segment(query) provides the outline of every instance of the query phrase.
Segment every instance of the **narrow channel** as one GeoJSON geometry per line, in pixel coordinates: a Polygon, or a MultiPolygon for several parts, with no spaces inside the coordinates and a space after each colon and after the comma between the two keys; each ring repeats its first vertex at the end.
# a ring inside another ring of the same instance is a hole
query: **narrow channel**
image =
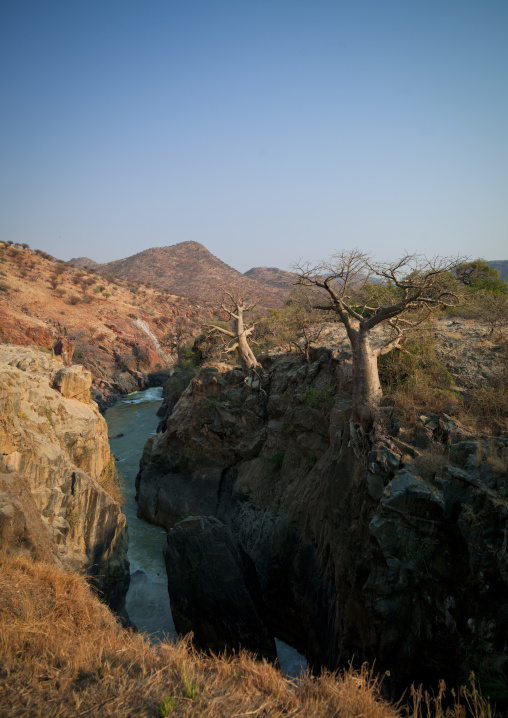
{"type": "MultiPolygon", "coordinates": [[[[151,433],[155,433],[158,422],[156,412],[162,400],[162,387],[156,387],[127,395],[106,411],[105,417],[110,437],[119,437],[110,439],[111,450],[117,458],[117,468],[121,477],[124,496],[123,512],[126,516],[129,535],[129,546],[128,555],[131,573],[131,583],[126,599],[126,606],[129,617],[140,631],[148,633],[155,639],[177,638],[171,613],[163,551],[166,541],[166,531],[137,518],[137,504],[135,500],[135,481],[145,442],[151,433]]],[[[289,677],[298,677],[307,664],[305,658],[290,646],[276,638],[278,658],[282,673],[289,677]]]]}
{"type": "Polygon", "coordinates": [[[106,420],[110,437],[119,436],[110,440],[111,449],[117,458],[117,468],[121,477],[125,501],[122,509],[126,516],[129,535],[128,557],[131,571],[131,583],[126,599],[126,607],[129,617],[140,631],[149,633],[155,638],[176,637],[170,606],[165,565],[162,553],[166,542],[166,531],[137,518],[137,504],[135,500],[135,481],[145,442],[150,434],[155,432],[158,422],[156,412],[162,400],[162,387],[156,387],[128,395],[106,411],[106,420]]]}

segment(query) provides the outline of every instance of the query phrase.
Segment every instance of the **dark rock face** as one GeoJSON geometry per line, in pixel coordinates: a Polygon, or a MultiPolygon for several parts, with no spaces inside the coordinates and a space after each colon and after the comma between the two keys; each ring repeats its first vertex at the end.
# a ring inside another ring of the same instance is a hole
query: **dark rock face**
{"type": "Polygon", "coordinates": [[[446,415],[420,417],[413,446],[397,431],[397,438],[381,437],[362,455],[355,447],[349,424],[351,366],[346,355],[319,349],[310,365],[295,357],[267,358],[261,393],[248,390],[240,373],[223,367],[205,368],[183,393],[167,420],[166,432],[149,438],[138,478],[140,515],[169,529],[184,515],[201,513],[205,509],[226,524],[256,567],[272,633],[303,651],[315,671],[323,666],[334,669],[350,660],[375,662],[378,670],[391,669],[393,682],[443,678],[453,683],[467,678],[471,654],[485,652],[500,667],[507,658],[505,641],[508,625],[508,507],[505,465],[508,454],[508,442],[500,436],[482,449],[479,440],[446,415]],[[435,446],[442,450],[442,461],[430,471],[418,468],[426,450],[435,446]]]}
{"type": "Polygon", "coordinates": [[[54,348],[54,352],[56,356],[61,356],[65,367],[69,367],[72,363],[72,359],[74,351],[74,344],[71,340],[64,336],[59,336],[56,341],[54,348]]]}
{"type": "Polygon", "coordinates": [[[407,663],[409,670],[417,670],[423,664],[432,678],[446,674],[451,666],[459,667],[456,661],[465,660],[464,647],[485,641],[492,656],[504,653],[508,624],[507,546],[508,504],[476,478],[458,468],[446,466],[430,481],[422,479],[413,467],[407,466],[396,474],[386,487],[369,525],[370,535],[384,559],[371,571],[365,589],[376,598],[371,608],[376,619],[385,663],[395,654],[407,663]],[[400,625],[410,628],[406,636],[401,633],[400,625]]]}
{"type": "Polygon", "coordinates": [[[264,609],[260,586],[253,563],[241,549],[228,528],[215,518],[193,517],[182,521],[169,531],[165,553],[170,598],[175,626],[179,633],[184,634],[193,631],[195,643],[202,648],[221,653],[225,648],[236,651],[243,648],[269,660],[276,660],[275,643],[264,621],[264,609]]]}

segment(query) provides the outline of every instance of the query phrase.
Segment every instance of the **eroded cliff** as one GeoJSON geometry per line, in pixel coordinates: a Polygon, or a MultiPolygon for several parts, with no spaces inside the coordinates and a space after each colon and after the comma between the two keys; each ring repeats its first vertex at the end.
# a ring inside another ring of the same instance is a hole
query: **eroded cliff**
{"type": "Polygon", "coordinates": [[[110,480],[114,465],[109,449],[106,423],[90,397],[91,373],[80,366],[64,367],[61,361],[34,348],[0,345],[0,450],[2,462],[0,480],[0,535],[3,547],[10,551],[22,550],[36,557],[51,560],[92,577],[92,583],[112,608],[121,611],[129,581],[129,569],[127,559],[127,534],[124,516],[119,505],[104,487],[110,480]]]}
{"type": "Polygon", "coordinates": [[[375,662],[378,669],[391,669],[400,686],[416,678],[433,680],[445,677],[455,683],[467,677],[469,668],[488,662],[501,677],[506,670],[506,637],[508,629],[508,505],[505,467],[508,451],[508,436],[479,439],[446,414],[421,416],[411,438],[400,431],[393,410],[386,407],[385,436],[362,448],[351,436],[349,425],[351,367],[347,354],[323,349],[314,351],[310,364],[292,355],[266,358],[261,386],[248,388],[240,371],[224,366],[203,368],[182,395],[165,422],[166,430],[147,441],[138,480],[139,516],[169,529],[188,515],[213,515],[228,525],[256,567],[272,633],[302,650],[314,668],[336,668],[350,660],[375,662]],[[434,465],[426,459],[435,454],[441,458],[434,465]]]}

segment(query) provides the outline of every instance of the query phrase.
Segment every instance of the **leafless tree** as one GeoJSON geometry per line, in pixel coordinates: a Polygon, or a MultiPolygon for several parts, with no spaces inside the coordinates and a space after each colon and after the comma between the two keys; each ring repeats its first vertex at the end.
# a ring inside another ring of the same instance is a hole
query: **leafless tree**
{"type": "Polygon", "coordinates": [[[252,333],[256,323],[246,326],[245,322],[248,314],[255,310],[256,304],[249,304],[243,296],[237,290],[233,289],[227,290],[223,289],[219,307],[230,323],[231,329],[227,329],[212,323],[205,326],[213,332],[218,332],[233,341],[233,344],[226,349],[228,353],[237,350],[243,372],[246,376],[260,365],[255,356],[249,344],[248,338],[252,333]]]}
{"type": "Polygon", "coordinates": [[[476,293],[473,302],[473,308],[474,316],[482,323],[488,326],[490,330],[487,336],[490,338],[496,336],[500,339],[503,339],[504,331],[508,325],[508,296],[504,294],[500,294],[486,291],[480,291],[476,293]]]}
{"type": "Polygon", "coordinates": [[[353,391],[352,422],[359,423],[367,432],[372,426],[382,393],[378,371],[377,358],[399,346],[404,333],[424,321],[434,307],[453,306],[459,301],[450,273],[462,259],[456,258],[427,258],[414,254],[406,254],[395,262],[374,262],[368,254],[355,249],[336,252],[329,261],[318,263],[300,262],[295,267],[299,285],[315,288],[314,307],[334,312],[345,327],[352,350],[353,370],[353,391]],[[371,340],[371,331],[383,322],[389,329],[382,343],[374,345],[371,340]]]}

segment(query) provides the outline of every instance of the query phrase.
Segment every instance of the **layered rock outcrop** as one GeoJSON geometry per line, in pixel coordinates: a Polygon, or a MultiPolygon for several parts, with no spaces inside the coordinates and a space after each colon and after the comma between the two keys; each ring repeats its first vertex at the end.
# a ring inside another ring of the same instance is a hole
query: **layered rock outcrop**
{"type": "Polygon", "coordinates": [[[370,445],[351,435],[349,423],[351,368],[347,355],[323,349],[314,351],[311,363],[295,357],[266,358],[264,379],[257,393],[248,388],[240,371],[223,367],[205,367],[184,392],[170,415],[165,418],[166,430],[147,441],[138,480],[139,516],[170,529],[187,515],[210,514],[227,524],[256,567],[272,633],[303,651],[315,670],[323,666],[334,669],[350,660],[375,662],[378,669],[392,669],[392,681],[405,685],[413,679],[447,678],[453,682],[466,679],[473,662],[487,657],[499,672],[506,670],[508,618],[508,502],[506,476],[508,437],[479,440],[446,415],[421,417],[415,446],[399,433],[397,422],[387,421],[387,435],[370,445]],[[430,467],[425,455],[437,447],[439,461],[430,467]]]}
{"type": "Polygon", "coordinates": [[[129,582],[126,522],[120,506],[100,484],[112,471],[106,424],[90,396],[91,373],[79,366],[64,367],[61,361],[48,354],[32,348],[2,345],[0,349],[0,450],[2,463],[0,479],[0,533],[3,548],[27,551],[36,557],[51,560],[94,577],[92,583],[114,609],[121,610],[129,582]]]}

